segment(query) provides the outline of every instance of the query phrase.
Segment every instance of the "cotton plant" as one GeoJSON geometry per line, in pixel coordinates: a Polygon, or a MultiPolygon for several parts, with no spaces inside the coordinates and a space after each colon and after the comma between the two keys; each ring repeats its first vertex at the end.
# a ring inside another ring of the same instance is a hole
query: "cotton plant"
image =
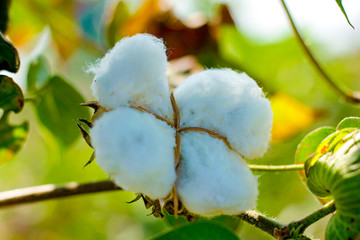
{"type": "Polygon", "coordinates": [[[261,157],[268,148],[272,123],[272,113],[269,101],[265,97],[263,92],[253,80],[244,73],[238,73],[229,69],[209,69],[191,76],[180,84],[174,91],[170,94],[166,72],[167,65],[166,48],[162,40],[148,34],[140,34],[120,40],[105,56],[89,68],[95,76],[91,88],[98,101],[85,104],[96,109],[91,123],[87,122],[90,127],[90,137],[83,131],[88,142],[94,149],[97,164],[110,175],[114,182],[125,190],[139,193],[137,199],[143,198],[146,208],[153,207],[154,216],[161,216],[164,209],[170,214],[183,215],[189,219],[196,215],[211,217],[224,214],[229,215],[239,214],[245,210],[255,208],[258,194],[257,178],[252,173],[245,160],[261,157]]]}

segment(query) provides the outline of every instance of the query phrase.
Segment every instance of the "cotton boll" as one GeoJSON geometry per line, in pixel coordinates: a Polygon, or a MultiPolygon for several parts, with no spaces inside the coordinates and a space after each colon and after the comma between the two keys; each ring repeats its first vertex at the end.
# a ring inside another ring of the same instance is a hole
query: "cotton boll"
{"type": "Polygon", "coordinates": [[[162,40],[148,34],[138,34],[132,37],[124,38],[120,41],[100,60],[88,70],[94,73],[95,77],[91,87],[94,95],[105,108],[112,109],[122,106],[140,106],[170,120],[171,121],[173,116],[166,73],[167,62],[166,49],[162,40]]]}
{"type": "Polygon", "coordinates": [[[188,78],[174,91],[174,95],[180,110],[181,118],[181,127],[201,127],[214,131],[227,138],[231,145],[235,149],[245,157],[250,159],[262,156],[266,152],[271,135],[272,121],[272,112],[270,103],[265,97],[262,91],[253,80],[244,73],[240,74],[229,69],[212,69],[193,75],[188,78]]]}
{"type": "Polygon", "coordinates": [[[143,193],[153,199],[162,198],[169,194],[176,179],[174,160],[175,131],[164,122],[157,119],[152,115],[129,108],[122,107],[112,111],[104,113],[100,119],[96,120],[91,131],[91,136],[92,144],[95,150],[96,157],[96,161],[102,169],[109,173],[114,179],[115,183],[122,187],[126,190],[143,193]]]}
{"type": "Polygon", "coordinates": [[[180,166],[178,170],[178,179],[176,185],[177,192],[186,209],[193,213],[208,217],[224,214],[231,215],[238,214],[247,209],[251,209],[255,207],[257,197],[258,193],[257,180],[252,174],[245,161],[236,153],[228,148],[222,140],[212,137],[205,133],[188,132],[182,134],[181,155],[182,157],[180,166]]]}

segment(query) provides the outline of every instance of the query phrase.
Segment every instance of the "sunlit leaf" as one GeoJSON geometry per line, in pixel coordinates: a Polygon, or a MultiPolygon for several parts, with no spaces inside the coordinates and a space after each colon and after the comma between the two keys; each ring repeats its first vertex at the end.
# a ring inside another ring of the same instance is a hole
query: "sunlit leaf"
{"type": "Polygon", "coordinates": [[[1,1],[0,2],[0,32],[4,33],[6,31],[8,23],[8,9],[10,5],[10,0],[3,0],[1,1]]]}
{"type": "Polygon", "coordinates": [[[143,32],[148,31],[149,27],[149,25],[153,24],[154,18],[160,14],[161,14],[161,10],[160,10],[158,5],[158,1],[154,0],[146,0],[136,12],[132,16],[122,27],[122,35],[126,36],[130,36],[139,33],[143,32]]]}
{"type": "Polygon", "coordinates": [[[66,146],[72,143],[80,136],[80,132],[77,127],[76,123],[79,118],[90,118],[89,113],[87,109],[77,105],[85,101],[79,92],[63,79],[57,75],[51,78],[41,94],[40,101],[35,105],[37,114],[41,123],[64,145],[66,146]]]}
{"type": "Polygon", "coordinates": [[[0,121],[0,165],[4,164],[5,163],[11,159],[21,148],[25,141],[27,137],[29,129],[28,123],[26,122],[18,126],[14,126],[8,125],[7,121],[0,121]]]}
{"type": "Polygon", "coordinates": [[[340,130],[346,128],[359,128],[360,130],[360,118],[356,117],[348,117],[344,119],[338,124],[337,129],[338,130],[340,130]]]}
{"type": "Polygon", "coordinates": [[[295,157],[295,162],[298,163],[303,163],[316,153],[316,149],[317,149],[319,144],[328,136],[334,132],[335,132],[335,128],[331,127],[322,127],[313,131],[306,135],[298,145],[295,157]]]}
{"type": "Polygon", "coordinates": [[[287,139],[300,132],[308,128],[317,120],[321,113],[302,103],[288,95],[278,93],[270,97],[270,100],[274,116],[273,124],[272,137],[272,141],[281,141],[287,139]]]}
{"type": "Polygon", "coordinates": [[[16,49],[10,41],[9,41],[5,38],[1,32],[0,33],[0,70],[7,70],[7,71],[16,73],[18,70],[20,66],[20,61],[18,53],[16,49]]]}
{"type": "Polygon", "coordinates": [[[114,46],[117,40],[121,39],[123,37],[122,34],[121,29],[124,24],[128,19],[130,16],[126,3],[120,0],[117,4],[115,9],[111,17],[112,17],[110,22],[107,28],[107,39],[109,46],[114,46]]]}
{"type": "Polygon", "coordinates": [[[16,113],[20,112],[22,110],[24,103],[24,97],[22,91],[18,85],[9,77],[2,75],[0,75],[0,107],[5,111],[3,112],[13,111],[16,113]]]}
{"type": "Polygon", "coordinates": [[[342,0],[336,0],[337,3],[345,17],[349,25],[353,28],[354,28],[352,24],[350,22],[344,8],[342,4],[342,0]]]}
{"type": "Polygon", "coordinates": [[[239,238],[232,232],[228,229],[217,224],[209,222],[196,222],[184,225],[177,228],[173,230],[158,237],[153,238],[152,240],[186,240],[190,239],[195,240],[238,240],[239,238]]]}
{"type": "Polygon", "coordinates": [[[44,56],[40,56],[36,59],[31,63],[30,63],[28,72],[27,77],[27,87],[28,91],[36,91],[42,88],[47,82],[50,78],[49,66],[44,56]]]}

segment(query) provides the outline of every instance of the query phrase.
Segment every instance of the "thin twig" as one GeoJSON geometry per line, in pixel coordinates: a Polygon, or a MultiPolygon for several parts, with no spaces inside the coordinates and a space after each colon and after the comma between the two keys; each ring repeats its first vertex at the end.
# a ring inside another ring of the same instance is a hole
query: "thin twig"
{"type": "Polygon", "coordinates": [[[79,184],[74,182],[63,185],[58,186],[53,184],[44,185],[13,190],[2,192],[0,192],[0,207],[6,207],[14,205],[37,202],[52,199],[65,197],[84,194],[91,193],[110,191],[122,190],[122,188],[116,185],[111,181],[102,181],[100,182],[95,182],[91,183],[79,184]]]}
{"type": "Polygon", "coordinates": [[[293,31],[301,46],[305,52],[313,66],[319,73],[334,91],[337,94],[341,97],[346,101],[352,103],[360,103],[360,93],[356,92],[349,91],[345,91],[339,88],[331,78],[325,71],[324,69],[317,60],[312,53],[305,43],[297,29],[297,28],[288,9],[284,0],[281,0],[283,6],[285,10],[291,25],[293,31]]]}
{"type": "Polygon", "coordinates": [[[254,171],[271,172],[275,172],[292,171],[296,171],[305,169],[303,164],[293,164],[291,165],[248,165],[249,168],[254,171]]]}
{"type": "Polygon", "coordinates": [[[290,223],[288,226],[289,231],[291,231],[293,229],[297,229],[297,232],[302,233],[306,230],[305,229],[314,223],[323,218],[331,213],[335,212],[336,209],[334,200],[333,200],[318,210],[303,218],[297,221],[290,223]]]}

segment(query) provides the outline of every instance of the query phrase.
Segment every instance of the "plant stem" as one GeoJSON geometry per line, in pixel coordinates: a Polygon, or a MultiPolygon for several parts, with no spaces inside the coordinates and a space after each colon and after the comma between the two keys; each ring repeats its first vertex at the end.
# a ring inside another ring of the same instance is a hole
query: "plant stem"
{"type": "Polygon", "coordinates": [[[249,168],[254,171],[271,172],[275,172],[292,171],[296,171],[305,169],[303,164],[293,164],[291,165],[248,165],[249,168]]]}
{"type": "Polygon", "coordinates": [[[122,190],[122,188],[117,186],[111,181],[102,181],[100,182],[95,182],[91,183],[79,184],[74,182],[59,186],[52,184],[38,186],[12,190],[8,191],[0,192],[0,208],[9,206],[42,201],[52,199],[83,194],[110,191],[122,190]]]}
{"type": "MultiPolygon", "coordinates": [[[[74,182],[63,185],[59,185],[51,184],[0,192],[0,208],[3,208],[22,204],[38,202],[53,199],[79,195],[92,193],[123,190],[112,181],[99,181],[101,182],[96,182],[80,184],[74,182]]],[[[301,228],[297,233],[302,233],[306,228],[315,222],[329,214],[335,211],[335,207],[334,200],[317,211],[302,219],[291,223],[287,225],[278,222],[272,219],[267,217],[256,211],[250,210],[236,216],[240,219],[247,222],[274,237],[274,238],[278,238],[282,236],[289,236],[291,230],[301,228]]],[[[305,235],[303,239],[308,239],[305,235]]]]}
{"type": "Polygon", "coordinates": [[[296,229],[300,228],[298,232],[301,233],[303,233],[307,227],[316,222],[322,218],[326,216],[331,213],[333,213],[336,209],[334,200],[323,206],[323,207],[307,216],[297,221],[293,222],[288,225],[289,227],[289,231],[293,230],[291,229],[296,229]]]}
{"type": "Polygon", "coordinates": [[[238,215],[237,216],[237,217],[246,222],[254,226],[271,235],[271,236],[275,236],[276,230],[279,230],[286,226],[285,225],[280,223],[257,212],[252,210],[250,210],[238,215]]]}
{"type": "Polygon", "coordinates": [[[324,69],[317,60],[312,53],[305,43],[300,34],[298,31],[296,26],[286,5],[284,0],[281,0],[283,6],[285,10],[291,25],[293,31],[301,46],[302,47],[313,66],[319,73],[323,78],[329,85],[333,90],[333,91],[346,101],[352,103],[360,103],[360,93],[356,92],[349,91],[345,91],[339,88],[331,78],[325,71],[324,69]]]}

